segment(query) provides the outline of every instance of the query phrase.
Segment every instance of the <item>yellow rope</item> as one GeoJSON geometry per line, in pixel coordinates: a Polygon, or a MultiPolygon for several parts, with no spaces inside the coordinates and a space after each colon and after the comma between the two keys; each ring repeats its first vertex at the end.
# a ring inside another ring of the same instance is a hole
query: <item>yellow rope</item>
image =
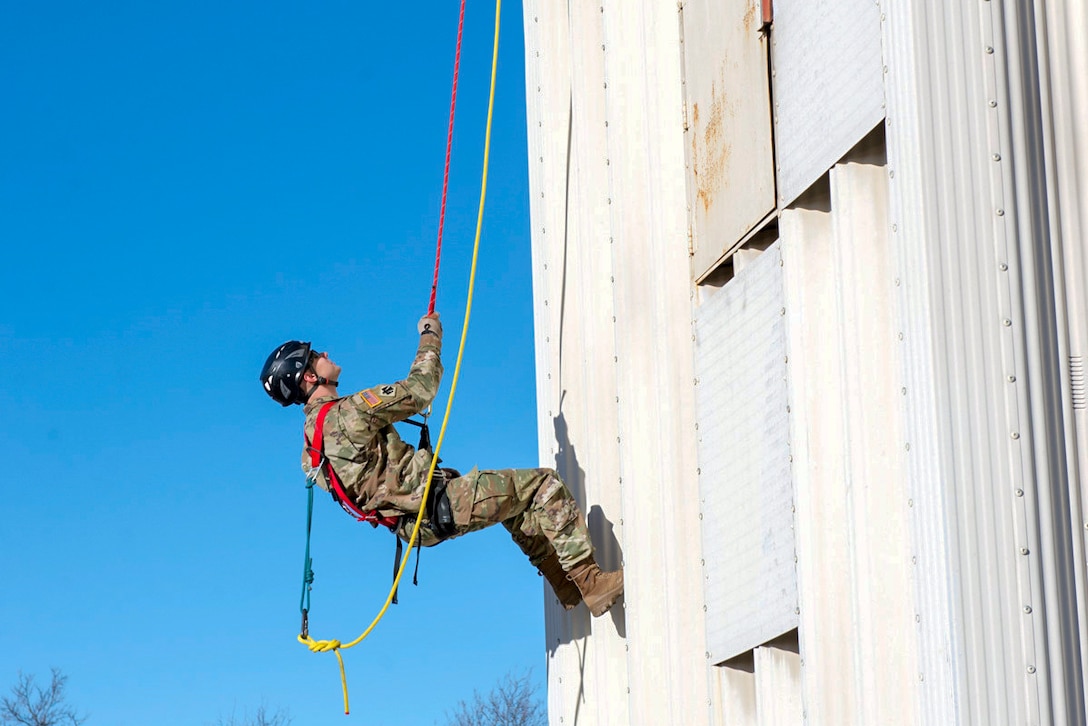
{"type": "Polygon", "coordinates": [[[492,122],[497,70],[497,62],[499,43],[501,0],[496,0],[494,40],[488,110],[486,126],[481,189],[465,314],[457,358],[448,401],[432,459],[428,472],[420,510],[415,522],[408,545],[389,593],[381,609],[366,630],[353,641],[343,644],[337,640],[316,640],[309,636],[298,635],[299,642],[307,645],[311,652],[333,652],[338,659],[342,684],[345,714],[350,713],[346,677],[341,650],[353,647],[365,639],[383,617],[391,603],[416,542],[425,511],[426,502],[444,438],[459,377],[471,312],[486,195],[492,122]]]}

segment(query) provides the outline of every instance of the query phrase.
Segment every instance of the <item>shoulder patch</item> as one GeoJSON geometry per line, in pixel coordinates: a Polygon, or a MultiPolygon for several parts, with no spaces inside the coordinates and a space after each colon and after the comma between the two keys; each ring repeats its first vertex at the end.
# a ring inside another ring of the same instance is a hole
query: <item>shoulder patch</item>
{"type": "Polygon", "coordinates": [[[381,387],[380,392],[382,396],[392,396],[396,391],[396,385],[385,385],[381,387]]]}
{"type": "Polygon", "coordinates": [[[360,395],[365,402],[372,408],[381,404],[382,400],[371,390],[368,389],[361,392],[360,395]]]}

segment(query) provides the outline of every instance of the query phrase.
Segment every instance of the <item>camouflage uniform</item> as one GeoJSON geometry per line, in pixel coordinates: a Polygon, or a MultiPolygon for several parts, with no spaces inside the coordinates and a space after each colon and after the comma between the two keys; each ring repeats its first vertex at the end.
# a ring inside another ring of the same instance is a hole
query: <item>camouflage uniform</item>
{"type": "MultiPolygon", "coordinates": [[[[378,510],[383,516],[405,516],[397,534],[407,541],[411,533],[411,519],[419,510],[431,460],[431,453],[416,449],[402,440],[392,425],[424,410],[436,395],[443,370],[440,358],[441,339],[436,335],[421,335],[420,344],[407,378],[392,384],[379,385],[337,400],[331,397],[316,398],[306,404],[305,434],[312,441],[316,417],[324,402],[336,400],[324,423],[324,452],[345,489],[362,511],[378,510]]],[[[481,471],[474,468],[469,474],[448,480],[447,489],[458,536],[501,522],[536,567],[554,550],[564,570],[592,555],[592,547],[583,516],[566,486],[552,469],[512,469],[481,471]]],[[[419,529],[422,546],[432,546],[440,541],[425,524],[419,529]]],[[[302,469],[310,472],[310,453],[303,450],[302,469]]],[[[318,486],[330,490],[323,473],[317,474],[318,486]]]]}

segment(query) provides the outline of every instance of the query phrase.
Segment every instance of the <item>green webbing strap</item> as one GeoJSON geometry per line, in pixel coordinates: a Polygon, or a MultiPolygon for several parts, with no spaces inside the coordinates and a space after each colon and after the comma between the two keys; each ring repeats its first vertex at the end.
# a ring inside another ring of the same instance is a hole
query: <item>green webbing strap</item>
{"type": "Polygon", "coordinates": [[[314,578],[312,567],[312,559],[310,555],[310,547],[314,496],[313,491],[314,483],[311,479],[307,478],[306,486],[308,494],[308,502],[306,526],[306,539],[303,576],[302,591],[300,602],[300,609],[302,617],[301,635],[306,638],[308,634],[308,612],[310,608],[310,595],[314,578]]]}

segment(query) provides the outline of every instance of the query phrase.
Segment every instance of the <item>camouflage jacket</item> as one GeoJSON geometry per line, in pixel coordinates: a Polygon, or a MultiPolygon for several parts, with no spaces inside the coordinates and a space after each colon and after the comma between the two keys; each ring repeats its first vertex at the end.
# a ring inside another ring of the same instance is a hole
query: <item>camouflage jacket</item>
{"type": "MultiPolygon", "coordinates": [[[[384,516],[419,511],[430,455],[427,451],[419,451],[402,440],[392,425],[424,410],[436,396],[443,370],[440,359],[441,339],[433,335],[422,335],[418,350],[407,377],[394,383],[375,386],[338,400],[328,396],[312,400],[305,405],[305,435],[312,442],[316,418],[323,404],[331,400],[337,401],[326,416],[323,435],[325,454],[346,491],[362,511],[379,510],[384,516]]],[[[310,452],[303,448],[302,467],[308,473],[311,467],[310,452]]],[[[330,487],[322,470],[317,477],[317,484],[328,491],[330,487]]]]}

